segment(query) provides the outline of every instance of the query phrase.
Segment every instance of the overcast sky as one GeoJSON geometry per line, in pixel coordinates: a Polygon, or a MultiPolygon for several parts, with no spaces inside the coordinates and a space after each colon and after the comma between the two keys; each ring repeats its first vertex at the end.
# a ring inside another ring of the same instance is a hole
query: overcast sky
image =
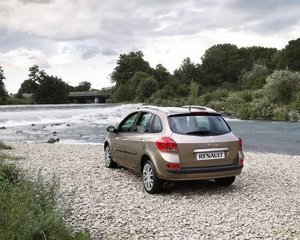
{"type": "Polygon", "coordinates": [[[93,89],[110,86],[109,76],[116,64],[119,54],[130,51],[141,50],[145,53],[145,58],[153,67],[160,62],[171,71],[178,67],[185,57],[189,57],[195,62],[199,62],[206,49],[218,43],[230,43],[235,44],[239,47],[256,45],[270,47],[283,48],[289,40],[300,38],[300,0],[197,0],[184,1],[178,0],[129,0],[125,1],[117,0],[0,0],[0,66],[4,67],[6,89],[10,92],[17,92],[20,85],[27,78],[29,66],[37,64],[49,74],[61,77],[65,81],[72,85],[76,85],[82,81],[91,81],[93,89]]]}

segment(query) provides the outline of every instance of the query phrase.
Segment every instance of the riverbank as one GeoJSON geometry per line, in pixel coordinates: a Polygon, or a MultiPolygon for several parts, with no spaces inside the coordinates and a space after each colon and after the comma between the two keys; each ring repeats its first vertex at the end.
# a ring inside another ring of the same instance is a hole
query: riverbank
{"type": "Polygon", "coordinates": [[[65,198],[61,201],[71,208],[70,215],[66,217],[66,221],[75,230],[87,229],[94,239],[226,239],[300,239],[300,221],[299,206],[300,202],[299,181],[300,155],[293,156],[279,154],[246,152],[245,168],[232,187],[227,188],[221,187],[210,181],[185,182],[172,184],[166,187],[164,193],[152,196],[144,192],[140,177],[123,168],[111,170],[104,167],[102,146],[98,145],[29,144],[21,143],[15,143],[11,154],[26,158],[17,162],[19,166],[34,176],[41,170],[41,174],[49,180],[54,174],[60,179],[60,191],[65,198]]]}

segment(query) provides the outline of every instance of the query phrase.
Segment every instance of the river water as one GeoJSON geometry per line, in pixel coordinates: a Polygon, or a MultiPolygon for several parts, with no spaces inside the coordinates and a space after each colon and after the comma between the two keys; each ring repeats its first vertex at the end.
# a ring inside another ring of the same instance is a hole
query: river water
{"type": "MultiPolygon", "coordinates": [[[[96,144],[103,143],[106,133],[106,127],[109,125],[117,125],[120,120],[130,112],[138,107],[139,104],[116,105],[112,104],[68,104],[66,105],[44,105],[0,106],[0,128],[5,126],[5,129],[0,129],[0,139],[11,142],[44,142],[53,137],[60,138],[60,143],[76,144],[79,143],[96,144]]],[[[264,121],[251,121],[232,119],[226,119],[235,134],[243,139],[244,149],[250,151],[254,151],[295,154],[300,154],[300,123],[264,121]]]]}

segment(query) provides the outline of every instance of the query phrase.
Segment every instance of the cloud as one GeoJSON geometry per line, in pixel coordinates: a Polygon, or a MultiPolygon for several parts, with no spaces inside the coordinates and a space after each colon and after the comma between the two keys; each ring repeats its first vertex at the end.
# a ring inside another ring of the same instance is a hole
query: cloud
{"type": "MultiPolygon", "coordinates": [[[[183,60],[176,58],[186,57],[193,53],[194,59],[199,59],[205,49],[217,43],[223,43],[227,41],[244,46],[262,44],[273,47],[280,47],[290,39],[297,37],[300,23],[300,2],[296,0],[254,0],[250,1],[242,0],[190,0],[186,1],[178,0],[135,0],[123,1],[113,0],[109,1],[89,0],[0,0],[0,65],[7,67],[26,67],[35,61],[50,69],[71,69],[93,61],[95,65],[100,59],[105,62],[115,63],[108,65],[112,71],[119,54],[133,50],[141,50],[148,53],[147,56],[151,56],[151,62],[155,64],[163,60],[169,67],[174,69],[176,64],[183,60]]],[[[109,68],[105,64],[105,69],[109,68]]]]}

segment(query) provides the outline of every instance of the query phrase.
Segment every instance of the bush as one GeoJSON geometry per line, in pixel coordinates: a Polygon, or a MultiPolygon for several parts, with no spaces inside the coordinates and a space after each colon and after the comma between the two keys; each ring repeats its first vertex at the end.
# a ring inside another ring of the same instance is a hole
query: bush
{"type": "Polygon", "coordinates": [[[270,100],[266,98],[263,98],[259,99],[255,99],[251,104],[251,119],[266,120],[273,119],[274,113],[273,115],[274,106],[275,108],[274,104],[269,101],[270,100]]]}
{"type": "Polygon", "coordinates": [[[296,112],[291,112],[290,116],[290,120],[294,122],[298,122],[299,120],[299,114],[296,112]]]}
{"type": "Polygon", "coordinates": [[[253,98],[253,94],[251,90],[246,90],[239,92],[239,93],[238,95],[242,98],[244,102],[248,102],[246,103],[252,102],[253,98]]]}
{"type": "Polygon", "coordinates": [[[8,145],[7,145],[1,141],[0,142],[0,150],[8,150],[12,149],[12,147],[8,145]]]}
{"type": "Polygon", "coordinates": [[[296,111],[300,112],[300,93],[298,93],[298,94],[295,101],[294,100],[293,107],[296,111]]]}
{"type": "Polygon", "coordinates": [[[292,72],[287,70],[283,70],[279,71],[274,71],[271,75],[267,77],[266,84],[264,87],[264,89],[269,98],[274,102],[279,103],[288,103],[295,98],[296,94],[298,94],[298,93],[300,89],[300,73],[296,72],[292,72]]]}
{"type": "Polygon", "coordinates": [[[33,182],[24,179],[23,174],[15,165],[4,163],[0,156],[0,235],[0,239],[13,239],[17,240],[28,239],[83,239],[90,239],[89,235],[82,232],[74,235],[66,226],[63,220],[63,217],[57,209],[56,195],[57,187],[57,183],[54,181],[48,184],[43,182],[41,178],[39,178],[33,182]]]}
{"type": "Polygon", "coordinates": [[[237,110],[237,115],[235,115],[239,118],[244,120],[251,119],[252,113],[252,109],[250,104],[245,104],[243,105],[239,108],[237,110]]]}
{"type": "Polygon", "coordinates": [[[282,107],[280,107],[275,109],[274,110],[274,120],[279,121],[288,121],[289,119],[289,114],[286,108],[282,107]]]}

